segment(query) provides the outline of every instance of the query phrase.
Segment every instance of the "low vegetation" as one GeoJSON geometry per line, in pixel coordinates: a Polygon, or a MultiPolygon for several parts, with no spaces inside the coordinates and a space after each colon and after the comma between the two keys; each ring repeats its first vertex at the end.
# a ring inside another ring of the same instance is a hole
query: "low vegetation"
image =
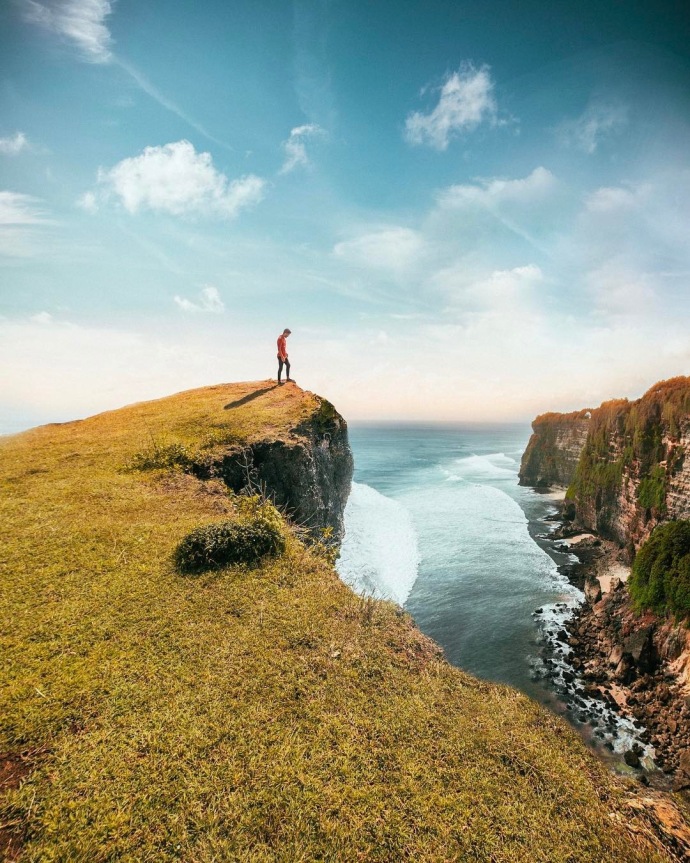
{"type": "Polygon", "coordinates": [[[256,565],[267,556],[282,553],[285,549],[284,527],[280,515],[270,502],[260,500],[257,495],[250,498],[240,499],[240,503],[253,505],[253,511],[241,513],[240,517],[233,520],[200,526],[187,535],[176,549],[175,560],[178,568],[182,573],[193,574],[237,564],[256,565]]]}
{"type": "MultiPolygon", "coordinates": [[[[47,426],[0,441],[0,605],[3,609],[0,648],[4,669],[0,694],[0,759],[23,767],[0,791],[0,847],[23,860],[87,863],[118,861],[286,861],[492,861],[496,863],[597,863],[668,860],[648,839],[644,823],[624,807],[623,792],[565,722],[513,690],[479,681],[450,666],[397,605],[358,598],[336,577],[327,553],[307,546],[280,520],[284,544],[254,566],[219,566],[190,579],[178,573],[174,551],[203,525],[257,523],[263,503],[230,495],[218,479],[200,480],[173,459],[135,470],[121,469],[154,438],[196,451],[212,433],[216,440],[240,442],[289,436],[322,409],[316,398],[295,388],[261,383],[210,387],[67,424],[47,426]]],[[[274,509],[263,513],[277,524],[274,509]]]]}
{"type": "Polygon", "coordinates": [[[671,614],[684,617],[690,616],[690,521],[680,520],[665,523],[656,527],[646,542],[637,553],[629,583],[630,594],[637,609],[641,610],[650,609],[660,614],[671,614]]]}

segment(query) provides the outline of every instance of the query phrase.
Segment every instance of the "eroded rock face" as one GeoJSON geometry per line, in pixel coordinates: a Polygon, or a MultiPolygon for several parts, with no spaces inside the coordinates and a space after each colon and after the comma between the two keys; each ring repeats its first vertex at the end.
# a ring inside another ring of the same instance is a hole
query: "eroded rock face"
{"type": "Polygon", "coordinates": [[[666,505],[669,519],[690,519],[690,419],[682,424],[678,440],[671,442],[667,437],[667,444],[670,448],[672,442],[676,451],[674,471],[671,476],[666,496],[666,505]]]}
{"type": "Polygon", "coordinates": [[[666,520],[690,518],[690,380],[688,376],[658,383],[637,401],[613,400],[592,411],[582,411],[569,414],[544,414],[534,421],[532,435],[523,457],[519,477],[522,485],[568,487],[568,511],[563,515],[581,527],[616,541],[631,557],[658,524],[666,520]]]}
{"type": "Polygon", "coordinates": [[[540,487],[568,487],[574,479],[576,469],[589,429],[589,411],[581,411],[570,414],[546,414],[536,418],[532,425],[533,433],[523,456],[519,473],[519,484],[540,487]]]}
{"type": "MultiPolygon", "coordinates": [[[[690,518],[690,419],[684,419],[676,435],[671,435],[661,419],[659,425],[661,442],[660,449],[661,456],[655,465],[661,473],[659,499],[652,503],[645,499],[641,486],[649,472],[649,466],[636,459],[623,468],[620,485],[610,489],[603,488],[590,495],[580,495],[577,499],[577,517],[581,525],[615,541],[630,550],[637,549],[645,542],[654,528],[662,521],[690,518]]],[[[608,445],[610,463],[623,459],[626,442],[624,434],[610,434],[608,445]]]]}
{"type": "Polygon", "coordinates": [[[350,490],[353,471],[353,456],[348,442],[347,423],[327,400],[320,400],[319,409],[287,435],[257,442],[241,449],[229,448],[215,455],[203,464],[196,465],[194,471],[199,478],[220,477],[231,489],[238,492],[248,487],[263,490],[279,507],[284,507],[295,522],[307,528],[318,537],[322,530],[331,527],[336,541],[342,540],[344,512],[350,490]]]}

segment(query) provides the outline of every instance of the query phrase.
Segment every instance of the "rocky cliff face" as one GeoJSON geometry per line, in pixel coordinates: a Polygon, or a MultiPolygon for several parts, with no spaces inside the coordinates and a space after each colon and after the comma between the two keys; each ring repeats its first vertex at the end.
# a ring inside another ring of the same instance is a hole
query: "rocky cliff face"
{"type": "Polygon", "coordinates": [[[576,516],[582,526],[594,530],[628,548],[630,555],[642,544],[660,521],[689,517],[690,512],[690,378],[684,377],[658,383],[636,401],[619,400],[605,403],[593,413],[590,430],[568,495],[575,505],[576,516]]]}
{"type": "Polygon", "coordinates": [[[213,453],[209,458],[194,466],[194,473],[201,478],[219,477],[236,492],[248,487],[260,488],[281,507],[285,508],[292,519],[318,536],[323,529],[332,528],[335,541],[342,539],[344,510],[349,495],[353,470],[353,457],[348,443],[347,424],[343,418],[326,399],[318,399],[318,407],[314,413],[285,434],[254,442],[241,447],[230,447],[213,453]]]}
{"type": "Polygon", "coordinates": [[[533,425],[534,432],[523,457],[520,473],[520,484],[539,486],[568,486],[567,496],[572,513],[582,527],[593,530],[627,548],[630,553],[641,544],[659,521],[690,517],[690,377],[679,377],[657,384],[637,401],[619,400],[604,403],[596,410],[571,414],[546,414],[536,419],[533,425]]]}
{"type": "Polygon", "coordinates": [[[533,432],[522,459],[519,474],[519,481],[521,485],[540,487],[560,487],[567,488],[573,481],[578,462],[588,434],[591,412],[586,410],[566,414],[548,413],[537,417],[532,424],[533,432]]]}

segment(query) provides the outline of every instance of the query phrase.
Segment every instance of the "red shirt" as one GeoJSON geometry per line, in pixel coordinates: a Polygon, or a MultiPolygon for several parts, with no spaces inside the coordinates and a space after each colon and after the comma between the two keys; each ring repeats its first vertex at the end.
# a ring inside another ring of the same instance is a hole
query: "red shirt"
{"type": "Polygon", "coordinates": [[[286,336],[282,334],[277,338],[277,343],[278,357],[283,360],[287,358],[286,341],[286,336]]]}

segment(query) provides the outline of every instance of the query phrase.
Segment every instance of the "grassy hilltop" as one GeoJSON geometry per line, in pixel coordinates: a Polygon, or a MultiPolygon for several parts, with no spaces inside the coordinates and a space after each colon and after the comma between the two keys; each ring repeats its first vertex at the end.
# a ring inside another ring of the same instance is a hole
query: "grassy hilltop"
{"type": "Polygon", "coordinates": [[[668,860],[653,846],[644,822],[635,820],[620,789],[566,724],[513,690],[477,681],[449,665],[394,604],[361,600],[339,581],[326,554],[307,548],[289,532],[285,552],[257,568],[230,567],[192,578],[176,572],[172,554],[182,538],[199,525],[235,518],[236,502],[216,479],[202,481],[184,471],[187,454],[285,435],[318,411],[320,402],[308,392],[261,382],[205,388],[62,425],[41,427],[1,441],[0,653],[3,669],[0,699],[0,857],[33,861],[401,861],[523,861],[547,863],[668,860]]]}

